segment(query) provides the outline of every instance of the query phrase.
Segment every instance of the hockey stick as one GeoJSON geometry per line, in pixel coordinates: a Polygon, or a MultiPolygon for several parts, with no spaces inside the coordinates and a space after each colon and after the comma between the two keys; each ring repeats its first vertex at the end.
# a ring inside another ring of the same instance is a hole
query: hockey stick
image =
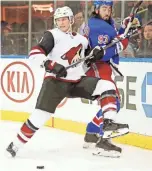
{"type": "Polygon", "coordinates": [[[125,30],[124,35],[128,35],[127,34],[132,24],[136,14],[137,14],[138,11],[141,4],[142,4],[143,0],[142,0],[138,2],[137,3],[134,7],[133,7],[131,12],[129,16],[131,17],[131,19],[128,24],[126,29],[125,30]]]}
{"type": "MultiPolygon", "coordinates": [[[[130,34],[128,34],[124,37],[119,38],[119,39],[114,40],[106,46],[102,48],[104,49],[102,50],[105,50],[115,45],[117,45],[115,44],[126,38],[130,36],[132,33],[130,34]]],[[[82,62],[83,62],[93,56],[91,55],[86,56],[85,58],[83,58],[76,62],[66,67],[66,71],[67,70],[71,68],[76,66],[82,62]]]]}
{"type": "MultiPolygon", "coordinates": [[[[131,13],[130,14],[131,19],[128,24],[126,29],[125,30],[124,35],[123,33],[124,37],[122,37],[116,40],[114,40],[110,43],[104,47],[103,46],[103,50],[109,49],[108,48],[113,46],[117,43],[126,38],[130,28],[134,19],[135,15],[135,13],[136,15],[138,11],[141,4],[142,4],[143,0],[142,0],[138,2],[137,3],[133,8],[131,13]]],[[[67,70],[71,68],[76,66],[82,62],[83,62],[91,57],[93,55],[88,55],[87,57],[83,58],[76,62],[66,67],[66,71],[67,70]]],[[[45,67],[44,66],[44,61],[42,65],[41,63],[41,68],[45,67]]]]}
{"type": "MultiPolygon", "coordinates": [[[[141,4],[142,4],[143,0],[142,0],[138,2],[137,3],[133,8],[130,14],[131,19],[128,24],[126,29],[125,30],[124,35],[123,33],[124,37],[122,37],[116,40],[114,40],[110,43],[104,47],[102,48],[105,50],[109,48],[110,47],[114,46],[114,45],[122,40],[127,37],[127,35],[134,19],[135,15],[135,13],[136,15],[138,11],[141,4]]],[[[66,68],[67,71],[68,69],[74,67],[82,62],[83,62],[91,57],[93,55],[89,55],[86,57],[81,59],[77,62],[72,64],[67,67],[66,68]]]]}
{"type": "Polygon", "coordinates": [[[134,7],[133,7],[131,12],[129,16],[131,17],[131,19],[128,24],[126,29],[125,30],[124,34],[122,35],[125,36],[116,40],[114,40],[103,49],[105,50],[110,47],[111,47],[125,38],[126,38],[129,31],[129,29],[130,29],[136,14],[137,14],[138,11],[141,4],[142,4],[143,0],[142,0],[138,2],[137,3],[134,7]]]}
{"type": "MultiPolygon", "coordinates": [[[[150,21],[146,23],[140,27],[133,30],[132,30],[131,34],[127,36],[127,37],[131,38],[138,35],[139,33],[140,35],[139,31],[141,30],[146,26],[152,24],[152,20],[150,20],[150,21]],[[137,33],[136,34],[136,32],[137,32],[137,33]]],[[[114,66],[110,61],[109,63],[114,70],[121,76],[123,77],[123,75],[119,70],[118,68],[114,66]]]]}
{"type": "Polygon", "coordinates": [[[131,28],[132,23],[135,17],[135,16],[137,13],[141,4],[142,4],[143,0],[142,0],[138,2],[137,3],[134,7],[133,7],[131,12],[130,15],[131,19],[128,24],[126,29],[125,30],[124,34],[122,35],[125,36],[116,40],[114,40],[103,49],[105,50],[110,47],[111,47],[125,38],[126,38],[130,28],[131,28]]]}
{"type": "MultiPolygon", "coordinates": [[[[145,26],[150,25],[152,24],[152,20],[150,20],[150,21],[146,23],[140,27],[135,29],[132,31],[132,35],[129,36],[129,38],[131,38],[138,35],[139,33],[140,35],[139,31],[143,29],[145,26]],[[135,33],[136,32],[138,33],[135,33]]],[[[110,61],[109,63],[114,70],[121,76],[123,76],[123,74],[119,71],[117,67],[115,67],[110,61]]]]}
{"type": "MultiPolygon", "coordinates": [[[[107,45],[108,46],[103,47],[104,51],[105,50],[110,47],[111,47],[122,40],[128,37],[128,38],[133,36],[133,35],[137,30],[138,29],[134,30],[131,32],[130,33],[128,32],[126,36],[116,40],[107,45]]],[[[93,55],[90,55],[86,56],[87,57],[81,59],[77,62],[70,65],[66,67],[66,71],[67,70],[70,68],[74,67],[80,63],[83,62],[91,57],[93,55]]],[[[116,72],[121,76],[123,76],[123,74],[119,71],[117,67],[115,67],[110,61],[109,63],[116,72]]]]}

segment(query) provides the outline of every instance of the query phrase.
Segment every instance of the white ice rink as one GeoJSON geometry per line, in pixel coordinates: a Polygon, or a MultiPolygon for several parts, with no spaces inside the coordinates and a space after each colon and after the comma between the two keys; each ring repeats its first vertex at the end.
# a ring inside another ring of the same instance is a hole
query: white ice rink
{"type": "Polygon", "coordinates": [[[76,134],[54,129],[50,128],[45,128],[41,129],[27,145],[17,154],[16,158],[7,158],[5,155],[5,149],[14,137],[18,129],[20,128],[21,124],[19,123],[4,122],[0,122],[0,171],[38,171],[41,169],[37,169],[35,166],[42,165],[46,167],[41,171],[152,171],[152,151],[145,150],[133,147],[120,145],[123,149],[123,154],[121,158],[109,158],[94,156],[91,154],[91,150],[86,150],[82,148],[83,142],[83,136],[76,134]]]}

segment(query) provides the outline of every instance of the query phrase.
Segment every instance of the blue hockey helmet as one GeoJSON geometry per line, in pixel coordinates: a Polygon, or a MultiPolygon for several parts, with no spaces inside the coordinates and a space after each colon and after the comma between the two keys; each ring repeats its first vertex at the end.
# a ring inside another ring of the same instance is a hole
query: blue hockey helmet
{"type": "Polygon", "coordinates": [[[107,5],[112,7],[113,5],[113,0],[94,0],[93,5],[94,3],[95,8],[98,8],[103,5],[107,5]]]}

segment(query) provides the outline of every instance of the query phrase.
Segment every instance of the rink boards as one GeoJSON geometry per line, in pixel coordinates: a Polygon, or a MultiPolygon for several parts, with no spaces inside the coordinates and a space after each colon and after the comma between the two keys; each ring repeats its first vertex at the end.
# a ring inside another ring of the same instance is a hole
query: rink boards
{"type": "MultiPolygon", "coordinates": [[[[121,105],[121,110],[118,115],[118,121],[130,124],[130,133],[123,137],[116,138],[115,141],[122,143],[129,144],[140,147],[150,149],[152,150],[152,59],[143,60],[139,59],[122,59],[120,65],[120,69],[124,76],[125,77],[116,76],[115,79],[117,83],[121,96],[122,100],[121,105]]],[[[18,59],[4,58],[1,59],[1,67],[0,71],[1,77],[1,84],[0,88],[1,94],[0,104],[1,110],[1,120],[23,121],[27,118],[34,108],[37,96],[39,92],[42,82],[44,74],[44,70],[37,65],[30,62],[26,59],[21,59],[19,56],[18,59]]],[[[86,123],[90,121],[99,109],[100,108],[96,101],[92,102],[84,99],[64,99],[60,104],[57,109],[55,114],[50,119],[45,125],[56,128],[74,132],[84,134],[85,132],[86,123]]]]}

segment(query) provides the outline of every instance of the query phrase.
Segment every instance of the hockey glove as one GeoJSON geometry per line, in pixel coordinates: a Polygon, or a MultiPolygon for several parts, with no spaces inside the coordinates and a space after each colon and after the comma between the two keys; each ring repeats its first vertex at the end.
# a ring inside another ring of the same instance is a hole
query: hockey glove
{"type": "Polygon", "coordinates": [[[90,54],[90,58],[85,60],[85,65],[86,63],[87,67],[90,67],[92,62],[93,63],[94,63],[99,60],[102,59],[105,53],[103,48],[99,46],[97,46],[90,52],[89,56],[90,54]]]}
{"type": "Polygon", "coordinates": [[[129,16],[125,18],[124,19],[121,24],[121,27],[124,29],[126,29],[128,24],[131,20],[131,17],[129,16]]]}
{"type": "Polygon", "coordinates": [[[122,35],[118,35],[116,39],[115,37],[115,40],[119,39],[118,40],[121,38],[124,38],[122,40],[117,43],[116,44],[117,52],[118,54],[127,48],[129,40],[128,39],[128,38],[123,37],[123,33],[122,35]]]}
{"type": "Polygon", "coordinates": [[[45,71],[51,73],[56,74],[56,78],[62,77],[66,77],[67,76],[67,72],[64,66],[58,63],[54,62],[50,60],[47,60],[44,64],[45,68],[45,71]]]}
{"type": "MultiPolygon", "coordinates": [[[[130,16],[126,18],[122,21],[121,26],[123,29],[126,29],[128,24],[131,20],[131,17],[130,16]]],[[[135,17],[133,21],[130,29],[133,28],[140,27],[141,25],[139,19],[135,17]]]]}

